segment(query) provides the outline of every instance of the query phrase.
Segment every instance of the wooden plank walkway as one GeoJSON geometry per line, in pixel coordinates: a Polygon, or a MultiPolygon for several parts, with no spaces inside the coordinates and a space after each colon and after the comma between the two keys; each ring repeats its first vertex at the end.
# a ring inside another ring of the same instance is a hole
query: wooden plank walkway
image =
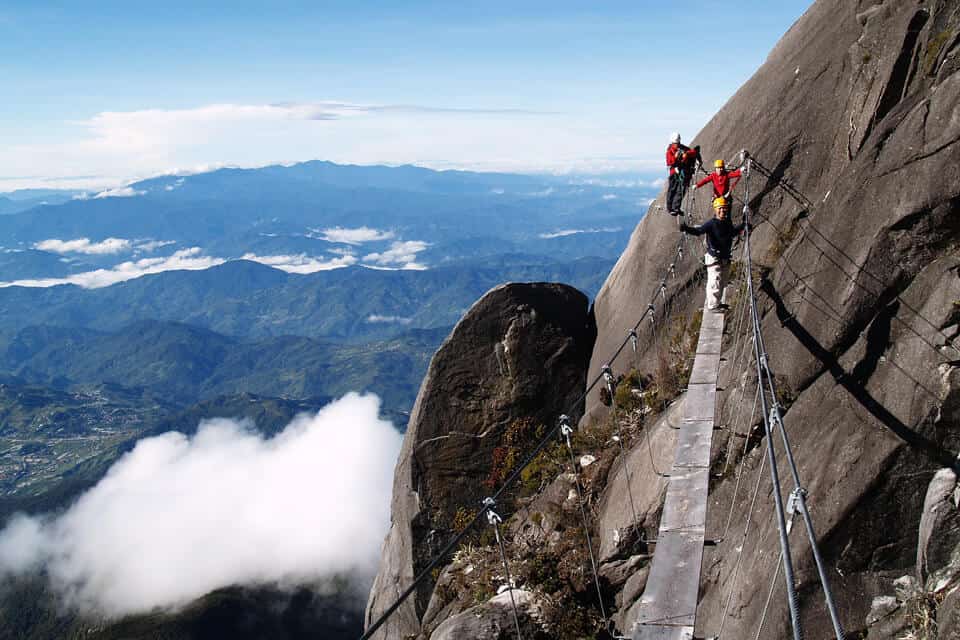
{"type": "Polygon", "coordinates": [[[632,631],[632,640],[692,640],[698,599],[705,530],[710,457],[716,405],[716,387],[724,322],[724,314],[705,310],[684,407],[684,416],[678,436],[675,459],[671,470],[656,546],[645,591],[641,598],[638,618],[632,631]]]}

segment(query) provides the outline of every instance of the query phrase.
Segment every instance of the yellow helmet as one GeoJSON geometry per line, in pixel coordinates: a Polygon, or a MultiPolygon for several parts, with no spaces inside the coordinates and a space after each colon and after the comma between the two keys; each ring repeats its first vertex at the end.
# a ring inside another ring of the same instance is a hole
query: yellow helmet
{"type": "Polygon", "coordinates": [[[713,207],[718,209],[719,208],[727,207],[728,205],[727,199],[721,196],[714,199],[713,203],[713,207]]]}
{"type": "Polygon", "coordinates": [[[722,168],[726,165],[725,164],[723,159],[716,159],[714,163],[714,167],[717,168],[722,168]]]}

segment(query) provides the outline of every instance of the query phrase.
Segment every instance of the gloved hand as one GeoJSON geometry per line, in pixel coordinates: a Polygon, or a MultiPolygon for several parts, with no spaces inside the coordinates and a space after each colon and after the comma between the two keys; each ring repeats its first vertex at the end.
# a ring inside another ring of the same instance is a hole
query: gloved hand
{"type": "Polygon", "coordinates": [[[680,231],[685,233],[685,232],[689,231],[690,228],[686,223],[682,222],[679,226],[680,231]]]}

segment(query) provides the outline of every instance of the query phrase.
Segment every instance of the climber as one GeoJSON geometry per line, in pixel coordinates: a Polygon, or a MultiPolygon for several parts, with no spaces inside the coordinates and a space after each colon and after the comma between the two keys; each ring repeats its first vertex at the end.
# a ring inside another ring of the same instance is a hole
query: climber
{"type": "Polygon", "coordinates": [[[723,159],[717,159],[714,163],[715,171],[702,179],[695,184],[695,190],[709,183],[713,183],[714,198],[723,197],[729,205],[732,201],[731,192],[739,180],[742,174],[739,168],[732,171],[727,171],[723,159]]]}
{"type": "Polygon", "coordinates": [[[700,157],[698,145],[692,149],[682,144],[680,134],[675,131],[671,136],[669,145],[666,151],[666,164],[669,168],[669,178],[667,200],[667,208],[670,215],[682,215],[681,207],[683,198],[694,174],[700,157]]]}
{"type": "Polygon", "coordinates": [[[705,305],[709,311],[720,311],[729,308],[722,301],[723,291],[727,280],[731,258],[731,250],[734,238],[746,228],[749,233],[749,225],[746,221],[738,225],[733,225],[729,218],[730,203],[724,198],[718,197],[714,199],[715,217],[699,226],[689,226],[684,223],[680,224],[680,231],[696,236],[707,235],[707,251],[705,258],[708,276],[705,305]]]}

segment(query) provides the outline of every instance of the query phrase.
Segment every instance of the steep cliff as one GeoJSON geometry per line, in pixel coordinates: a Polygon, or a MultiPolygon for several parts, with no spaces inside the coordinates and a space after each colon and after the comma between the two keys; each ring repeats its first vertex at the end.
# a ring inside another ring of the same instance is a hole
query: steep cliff
{"type": "MultiPolygon", "coordinates": [[[[932,517],[928,486],[938,469],[954,465],[960,442],[956,411],[957,322],[960,317],[960,145],[960,7],[954,2],[861,2],[820,0],[791,28],[758,71],[697,136],[706,158],[733,158],[743,148],[759,161],[747,184],[756,221],[753,256],[761,282],[762,328],[787,409],[786,417],[846,628],[863,630],[875,598],[894,595],[893,579],[912,574],[921,580],[946,563],[960,538],[954,518],[932,517]],[[932,540],[939,549],[935,566],[916,566],[932,540]]],[[[756,528],[742,547],[743,565],[736,576],[737,526],[729,530],[728,542],[706,550],[697,634],[714,636],[726,616],[727,637],[753,637],[779,555],[769,479],[761,476],[756,528]]],[[[592,379],[657,290],[677,232],[675,222],[654,207],[638,228],[594,303],[599,335],[587,379],[592,379]]],[[[748,338],[729,321],[718,424],[735,425],[744,403],[748,412],[757,380],[731,348],[748,338]]],[[[794,534],[803,620],[812,637],[831,637],[805,540],[794,534]]],[[[737,472],[714,481],[707,526],[719,538],[727,524],[747,521],[750,491],[741,490],[733,501],[737,472]]],[[[685,260],[667,293],[677,315],[691,315],[702,303],[702,292],[690,286],[700,265],[685,260]]],[[[782,583],[772,598],[764,637],[789,637],[782,583]]],[[[621,496],[607,489],[601,522],[626,521],[621,496]]],[[[655,372],[660,349],[641,334],[639,369],[655,372]]],[[[743,440],[731,429],[719,437],[714,456],[735,456],[743,440]]],[[[740,465],[751,484],[763,451],[752,440],[740,465]]],[[[587,402],[594,422],[608,414],[595,391],[587,402]]],[[[893,603],[890,615],[904,623],[911,597],[893,603]]],[[[728,314],[734,320],[742,308],[736,280],[727,293],[736,303],[728,314]]],[[[654,513],[660,497],[650,491],[640,510],[654,513]]],[[[934,602],[951,590],[945,587],[928,596],[934,602]]],[[[869,637],[894,637],[879,626],[869,637]]],[[[940,499],[941,514],[957,508],[940,499]]],[[[707,215],[705,197],[699,215],[707,215]]]]}
{"type": "MultiPolygon", "coordinates": [[[[754,170],[735,192],[749,201],[756,225],[751,241],[761,325],[817,532],[845,629],[866,638],[960,637],[960,527],[956,470],[960,439],[960,87],[960,5],[945,0],[883,1],[818,0],[780,41],[762,66],[695,139],[707,159],[735,159],[743,148],[755,159],[754,170]]],[[[554,478],[515,502],[507,552],[514,564],[524,622],[543,637],[580,638],[603,626],[603,613],[623,632],[629,632],[646,579],[647,537],[658,525],[666,484],[657,472],[670,465],[689,367],[689,335],[703,301],[701,247],[689,241],[677,260],[677,221],[663,213],[662,196],[643,219],[594,302],[597,335],[585,380],[593,381],[604,365],[613,364],[618,410],[611,411],[604,384],[592,388],[574,445],[599,568],[599,584],[592,583],[577,520],[578,486],[568,467],[552,466],[554,478]],[[639,332],[635,352],[628,347],[614,363],[608,361],[653,299],[655,322],[639,332]],[[558,610],[579,611],[565,619],[558,610]]],[[[771,483],[762,466],[764,435],[751,405],[755,391],[741,263],[727,292],[728,316],[720,374],[707,538],[723,539],[705,550],[696,636],[753,637],[763,619],[765,638],[791,638],[783,582],[775,580],[779,552],[771,483]]],[[[512,634],[504,597],[475,588],[500,562],[487,541],[462,551],[401,613],[388,637],[458,637],[501,638],[512,634]]],[[[451,440],[444,429],[430,427],[408,436],[398,469],[393,525],[368,613],[376,613],[430,551],[429,528],[449,517],[454,500],[426,510],[444,514],[427,526],[419,525],[425,492],[412,481],[449,458],[471,459],[472,447],[451,440]],[[436,436],[455,449],[413,465],[412,452],[436,436]]],[[[795,530],[792,535],[802,618],[808,637],[832,637],[806,540],[795,530]]],[[[542,371],[528,379],[530,399],[547,425],[561,407],[551,387],[571,380],[542,371]]],[[[486,379],[503,371],[490,359],[458,380],[486,379]]],[[[685,206],[694,219],[711,215],[705,193],[685,206]]],[[[421,393],[421,401],[441,384],[443,369],[432,367],[421,393]]],[[[438,397],[431,413],[460,410],[466,406],[438,397]]],[[[477,348],[488,355],[498,336],[477,348]]]]}

